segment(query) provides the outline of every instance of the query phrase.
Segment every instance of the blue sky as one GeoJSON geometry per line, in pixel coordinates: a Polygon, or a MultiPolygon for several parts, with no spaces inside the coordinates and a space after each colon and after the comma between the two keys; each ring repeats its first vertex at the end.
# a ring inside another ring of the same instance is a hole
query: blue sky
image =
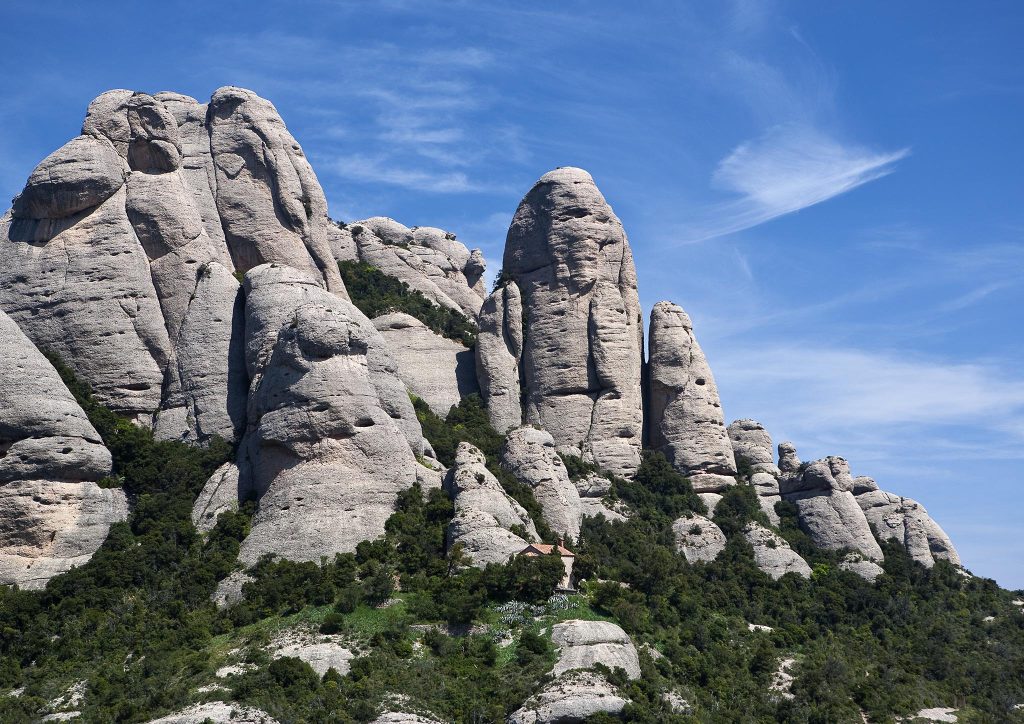
{"type": "Polygon", "coordinates": [[[0,115],[0,192],[12,198],[37,162],[77,133],[89,99],[109,88],[176,90],[203,99],[222,84],[247,86],[273,100],[314,164],[336,218],[351,220],[377,214],[453,230],[470,246],[481,246],[496,272],[508,223],[518,201],[540,174],[561,164],[588,168],[624,223],[634,246],[644,307],[668,298],[688,309],[716,375],[727,418],[754,417],[764,422],[777,440],[793,439],[804,459],[838,453],[889,490],[920,500],[951,534],[969,568],[1013,588],[1024,588],[1024,329],[1024,7],[1015,2],[788,3],[752,0],[729,2],[407,2],[33,3],[4,0],[5,34],[0,115]]]}

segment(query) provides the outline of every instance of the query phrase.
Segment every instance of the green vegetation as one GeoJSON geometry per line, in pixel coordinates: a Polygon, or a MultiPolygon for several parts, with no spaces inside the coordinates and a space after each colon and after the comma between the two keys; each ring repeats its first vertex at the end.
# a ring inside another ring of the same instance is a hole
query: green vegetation
{"type": "MultiPolygon", "coordinates": [[[[858,722],[892,722],[925,706],[957,706],[961,722],[1014,721],[1013,705],[1024,702],[1024,615],[991,580],[964,577],[945,562],[925,570],[895,544],[886,544],[885,573],[874,586],[839,568],[840,553],[817,550],[799,529],[792,505],[778,504],[781,534],[815,569],[809,581],[791,574],[774,582],[757,569],[740,529],[751,519],[764,521],[752,488],[742,483],[726,491],[713,517],[729,538],[724,553],[711,564],[690,565],[675,552],[671,524],[681,514],[706,510],[687,482],[658,454],[646,453],[635,481],[612,478],[612,494],[634,511],[625,523],[588,518],[576,546],[578,576],[588,579],[580,596],[549,596],[563,569],[557,555],[523,559],[481,570],[459,566],[459,554],[445,555],[445,532],[454,508],[442,491],[413,488],[401,494],[384,536],[318,565],[263,559],[253,568],[241,602],[220,612],[208,600],[218,581],[232,571],[252,510],[224,514],[204,541],[189,520],[192,502],[207,477],[232,451],[220,440],[203,449],[158,440],[105,410],[57,359],[55,363],[114,455],[115,475],[108,484],[122,486],[133,499],[131,518],[116,526],[94,559],[34,593],[0,588],[0,692],[23,687],[21,696],[0,696],[0,721],[35,721],[74,681],[87,681],[80,709],[84,722],[142,722],[206,696],[260,706],[281,722],[366,722],[377,716],[383,704],[402,694],[412,707],[454,722],[500,722],[543,685],[555,658],[549,635],[552,623],[568,618],[612,619],[661,656],[641,655],[643,677],[630,683],[617,671],[604,672],[631,699],[623,718],[636,722],[858,722]],[[339,637],[360,654],[344,677],[332,669],[322,678],[299,659],[272,659],[266,646],[280,631],[306,627],[339,637]],[[794,659],[792,700],[771,693],[772,676],[782,658],[794,659]],[[674,690],[691,703],[692,716],[673,714],[662,696],[674,690]],[[219,666],[241,662],[247,667],[225,680],[213,677],[219,666]],[[198,695],[198,689],[215,681],[227,688],[198,695]],[[749,631],[749,622],[771,627],[772,631],[749,631]]],[[[461,439],[479,446],[504,485],[511,482],[495,462],[503,439],[488,426],[480,400],[470,397],[442,421],[417,403],[421,424],[443,462],[450,463],[461,439]]],[[[565,463],[574,477],[601,471],[571,456],[565,463]]]]}
{"type": "Polygon", "coordinates": [[[411,289],[408,284],[386,274],[369,264],[355,261],[339,261],[339,270],[353,303],[368,317],[372,318],[391,312],[403,312],[416,318],[439,335],[458,341],[471,348],[476,344],[476,328],[464,315],[454,310],[436,305],[417,290],[411,289]]]}

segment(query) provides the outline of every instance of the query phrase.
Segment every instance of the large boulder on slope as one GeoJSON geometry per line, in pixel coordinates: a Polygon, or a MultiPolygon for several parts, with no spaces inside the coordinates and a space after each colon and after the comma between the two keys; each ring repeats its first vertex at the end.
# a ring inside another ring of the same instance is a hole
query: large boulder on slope
{"type": "Polygon", "coordinates": [[[639,678],[640,672],[639,660],[636,648],[631,639],[616,623],[603,621],[567,620],[552,626],[552,642],[558,647],[559,657],[552,672],[557,677],[568,671],[579,669],[591,669],[599,663],[611,669],[622,668],[629,679],[639,678]]]}
{"type": "Polygon", "coordinates": [[[567,469],[557,453],[552,436],[545,431],[529,427],[523,427],[510,431],[502,451],[502,463],[518,480],[532,487],[534,497],[541,506],[544,519],[551,530],[560,535],[578,540],[583,512],[579,493],[576,486],[570,479],[567,469]]]}
{"type": "Polygon", "coordinates": [[[523,333],[521,354],[516,348],[514,326],[516,294],[498,288],[481,316],[481,337],[492,336],[478,357],[482,393],[490,401],[495,381],[507,403],[496,409],[494,425],[506,429],[513,400],[509,367],[518,367],[522,388],[522,421],[549,430],[559,448],[579,454],[618,474],[630,475],[639,467],[642,432],[641,370],[643,338],[635,269],[625,231],[587,172],[577,168],[561,168],[542,176],[519,205],[507,235],[503,264],[504,285],[515,285],[522,302],[523,333]],[[509,365],[509,357],[493,353],[503,346],[519,364],[509,365]],[[502,366],[491,370],[492,362],[502,366]]]}
{"type": "Polygon", "coordinates": [[[753,548],[755,563],[759,568],[773,579],[777,580],[787,573],[793,573],[806,578],[810,577],[811,569],[805,560],[795,552],[783,538],[774,532],[754,522],[750,522],[743,528],[742,533],[744,537],[753,548]]]}
{"type": "Polygon", "coordinates": [[[111,457],[97,432],[49,362],[6,314],[0,312],[0,356],[5,361],[0,367],[0,584],[16,584],[23,588],[42,588],[50,578],[86,562],[104,541],[111,524],[127,518],[127,502],[122,490],[101,488],[95,483],[111,473],[111,457]]]}
{"type": "Polygon", "coordinates": [[[716,524],[709,519],[701,515],[694,513],[676,520],[672,526],[677,552],[682,553],[690,564],[700,562],[706,563],[713,561],[725,548],[727,541],[725,534],[716,524]]]}
{"type": "Polygon", "coordinates": [[[471,564],[481,568],[490,563],[506,563],[513,556],[523,551],[530,542],[537,542],[539,538],[534,524],[526,510],[506,493],[500,483],[486,467],[486,458],[480,450],[466,442],[461,442],[457,449],[454,464],[449,470],[444,481],[444,488],[454,502],[455,514],[446,533],[449,551],[458,544],[469,557],[471,564]]]}
{"type": "Polygon", "coordinates": [[[398,375],[412,393],[424,400],[434,413],[445,418],[453,405],[457,406],[462,398],[478,391],[473,350],[467,348],[461,343],[437,334],[416,318],[400,311],[373,318],[373,324],[381,334],[398,368],[398,375]]]}
{"type": "MultiPolygon", "coordinates": [[[[401,384],[391,367],[375,366],[373,355],[383,353],[383,342],[373,325],[350,303],[327,291],[308,275],[291,268],[263,265],[246,274],[246,360],[253,380],[249,395],[248,425],[240,452],[241,494],[257,497],[258,505],[250,534],[242,543],[239,560],[250,565],[267,552],[297,561],[319,561],[321,557],[354,550],[357,543],[381,535],[399,492],[415,484],[417,463],[410,442],[383,395],[401,384]]],[[[410,403],[405,396],[406,413],[415,422],[410,403]]]]}
{"type": "Polygon", "coordinates": [[[587,721],[589,717],[603,713],[617,716],[629,702],[622,694],[599,673],[587,671],[575,671],[558,678],[546,686],[543,690],[526,701],[521,708],[508,717],[508,724],[577,724],[587,721]]]}
{"type": "Polygon", "coordinates": [[[676,469],[690,477],[695,491],[714,492],[734,482],[736,467],[732,446],[725,425],[717,389],[711,370],[694,334],[690,318],[679,306],[668,302],[658,302],[651,311],[650,326],[648,376],[648,427],[651,447],[663,453],[676,469]]]}

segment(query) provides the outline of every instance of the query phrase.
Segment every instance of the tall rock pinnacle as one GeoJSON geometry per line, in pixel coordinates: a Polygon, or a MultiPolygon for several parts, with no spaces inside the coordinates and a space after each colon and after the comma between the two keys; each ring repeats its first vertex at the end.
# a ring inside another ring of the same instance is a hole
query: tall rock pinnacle
{"type": "Polygon", "coordinates": [[[733,450],[725,425],[716,385],[711,370],[694,334],[690,318],[679,306],[669,302],[659,302],[652,310],[650,324],[649,397],[648,418],[651,447],[662,452],[677,469],[691,477],[695,491],[704,492],[719,490],[732,483],[736,468],[733,450]]]}
{"type": "Polygon", "coordinates": [[[559,168],[543,176],[520,203],[508,232],[503,263],[504,284],[491,295],[481,310],[478,367],[482,391],[489,402],[492,423],[502,432],[522,422],[539,425],[551,433],[560,450],[579,453],[613,472],[630,475],[639,465],[642,430],[641,368],[643,336],[635,270],[628,240],[620,222],[587,172],[576,168],[559,168]]]}

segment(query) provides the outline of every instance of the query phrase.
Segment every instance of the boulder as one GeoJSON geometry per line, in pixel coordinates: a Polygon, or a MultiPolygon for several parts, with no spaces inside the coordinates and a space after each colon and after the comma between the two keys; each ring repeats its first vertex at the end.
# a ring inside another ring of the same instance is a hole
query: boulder
{"type": "MultiPolygon", "coordinates": [[[[359,259],[404,282],[434,303],[461,313],[471,320],[475,320],[485,296],[482,281],[482,254],[471,252],[450,233],[433,227],[407,227],[392,219],[384,217],[374,217],[346,225],[357,250],[359,259]]],[[[344,245],[338,251],[346,253],[344,245]]]]}
{"type": "Polygon", "coordinates": [[[680,307],[669,302],[659,302],[653,308],[650,319],[648,378],[648,427],[651,447],[663,453],[676,469],[691,478],[694,489],[700,492],[712,492],[735,482],[736,466],[732,445],[725,425],[716,385],[707,361],[694,335],[690,318],[680,307]]]}
{"type": "Polygon", "coordinates": [[[524,335],[522,297],[517,285],[510,283],[496,290],[483,302],[478,319],[479,331],[476,348],[476,369],[481,393],[486,401],[490,423],[497,431],[503,433],[522,424],[520,369],[524,335]]]}
{"type": "Polygon", "coordinates": [[[777,580],[787,573],[793,573],[806,578],[810,577],[811,571],[810,567],[803,558],[793,551],[785,540],[772,531],[754,522],[750,522],[744,527],[742,534],[753,548],[755,562],[758,567],[773,579],[777,580]]]}
{"type": "Polygon", "coordinates": [[[9,316],[0,311],[0,354],[5,362],[0,367],[0,584],[16,584],[23,588],[42,588],[49,579],[89,560],[105,539],[110,525],[127,517],[127,502],[122,490],[101,488],[95,483],[111,473],[111,456],[85,414],[48,360],[42,355],[9,316]]]}
{"type": "Polygon", "coordinates": [[[875,481],[858,477],[855,489],[857,502],[876,533],[881,540],[896,540],[905,548],[914,560],[930,568],[938,560],[945,560],[955,565],[960,566],[960,558],[948,535],[929,515],[921,504],[913,500],[879,490],[876,485],[870,490],[875,481]]]}
{"type": "Polygon", "coordinates": [[[778,456],[779,460],[778,465],[781,474],[793,474],[799,472],[802,463],[797,454],[796,446],[791,442],[785,441],[778,444],[778,456]]]}
{"type": "Polygon", "coordinates": [[[630,637],[615,623],[602,621],[568,620],[552,626],[552,641],[559,650],[559,658],[551,674],[558,677],[569,671],[580,669],[591,669],[599,663],[611,669],[622,668],[630,680],[640,678],[640,668],[637,650],[630,637]]]}
{"type": "Polygon", "coordinates": [[[372,319],[373,324],[381,334],[397,366],[399,376],[411,392],[424,400],[434,413],[445,418],[452,407],[458,405],[462,397],[478,392],[475,367],[474,352],[459,342],[438,335],[416,318],[404,313],[395,312],[372,319]]]}
{"type": "Polygon", "coordinates": [[[732,445],[736,463],[740,467],[746,467],[752,473],[762,472],[777,476],[781,473],[775,463],[773,443],[770,436],[761,423],[750,419],[743,419],[732,422],[727,429],[728,435],[732,445]]]}
{"type": "Polygon", "coordinates": [[[99,206],[123,186],[125,173],[116,150],[109,141],[85,135],[76,137],[48,156],[33,170],[23,190],[12,202],[12,213],[17,219],[34,220],[54,220],[67,218],[99,206]]]}
{"type": "Polygon", "coordinates": [[[332,667],[337,673],[343,676],[349,673],[351,660],[356,656],[349,648],[341,645],[339,637],[317,634],[310,630],[294,629],[280,632],[269,645],[271,658],[298,658],[306,663],[322,678],[332,667]]]}
{"type": "Polygon", "coordinates": [[[536,529],[526,510],[506,493],[500,483],[486,467],[486,459],[481,451],[467,442],[461,442],[457,448],[455,461],[445,477],[444,488],[454,502],[455,514],[448,528],[447,537],[449,551],[458,544],[470,558],[471,564],[481,568],[490,563],[505,563],[513,556],[519,553],[531,542],[540,541],[536,529]]]}
{"type": "Polygon", "coordinates": [[[502,463],[519,481],[528,485],[533,489],[533,495],[541,507],[545,521],[551,530],[560,535],[575,540],[579,538],[580,528],[583,513],[578,490],[569,477],[568,471],[556,451],[554,440],[548,432],[530,427],[523,427],[510,431],[502,452],[502,463]]]}
{"type": "Polygon", "coordinates": [[[884,573],[884,569],[875,562],[865,558],[856,553],[848,553],[839,564],[839,568],[856,574],[870,582],[874,582],[878,577],[884,573]]]}
{"type": "MultiPolygon", "coordinates": [[[[255,268],[246,275],[246,363],[253,379],[249,395],[248,424],[239,455],[242,491],[259,499],[250,534],[242,543],[239,560],[249,565],[268,552],[296,561],[319,561],[321,557],[354,550],[358,543],[381,535],[399,492],[412,486],[417,479],[415,454],[392,409],[391,390],[405,388],[388,366],[374,365],[374,354],[386,354],[379,333],[353,305],[321,287],[317,279],[291,268],[269,264],[255,268]]],[[[418,425],[406,395],[409,420],[418,425]]]]}
{"type": "Polygon", "coordinates": [[[559,678],[548,684],[541,692],[527,700],[520,709],[508,717],[509,724],[578,724],[586,721],[592,716],[603,713],[617,716],[629,702],[602,676],[596,672],[576,671],[559,678]]]}
{"type": "MultiPolygon", "coordinates": [[[[641,372],[643,336],[635,270],[625,231],[589,175],[580,169],[562,167],[543,176],[520,203],[507,235],[503,264],[503,286],[492,294],[494,309],[517,295],[504,289],[514,284],[522,300],[523,335],[521,355],[513,355],[519,362],[524,422],[549,430],[560,449],[578,454],[617,474],[630,475],[639,467],[642,432],[641,372]]],[[[514,354],[507,331],[497,326],[499,317],[508,327],[512,310],[503,304],[504,312],[493,312],[494,319],[480,335],[493,337],[486,351],[481,349],[481,389],[489,401],[494,379],[509,381],[507,358],[500,360],[504,366],[492,371],[491,351],[504,347],[514,354]]]]}
{"type": "MultiPolygon", "coordinates": [[[[872,534],[867,519],[853,494],[854,482],[847,463],[843,458],[833,456],[801,466],[793,473],[784,473],[779,481],[782,498],[796,504],[801,526],[817,546],[831,550],[849,549],[875,561],[882,560],[882,551],[872,534]]],[[[785,471],[789,466],[779,465],[785,471]]]]}
{"type": "Polygon", "coordinates": [[[675,538],[676,550],[684,555],[688,563],[707,562],[714,560],[724,549],[727,541],[725,535],[719,527],[709,519],[699,514],[692,514],[675,520],[672,527],[675,538]]]}

